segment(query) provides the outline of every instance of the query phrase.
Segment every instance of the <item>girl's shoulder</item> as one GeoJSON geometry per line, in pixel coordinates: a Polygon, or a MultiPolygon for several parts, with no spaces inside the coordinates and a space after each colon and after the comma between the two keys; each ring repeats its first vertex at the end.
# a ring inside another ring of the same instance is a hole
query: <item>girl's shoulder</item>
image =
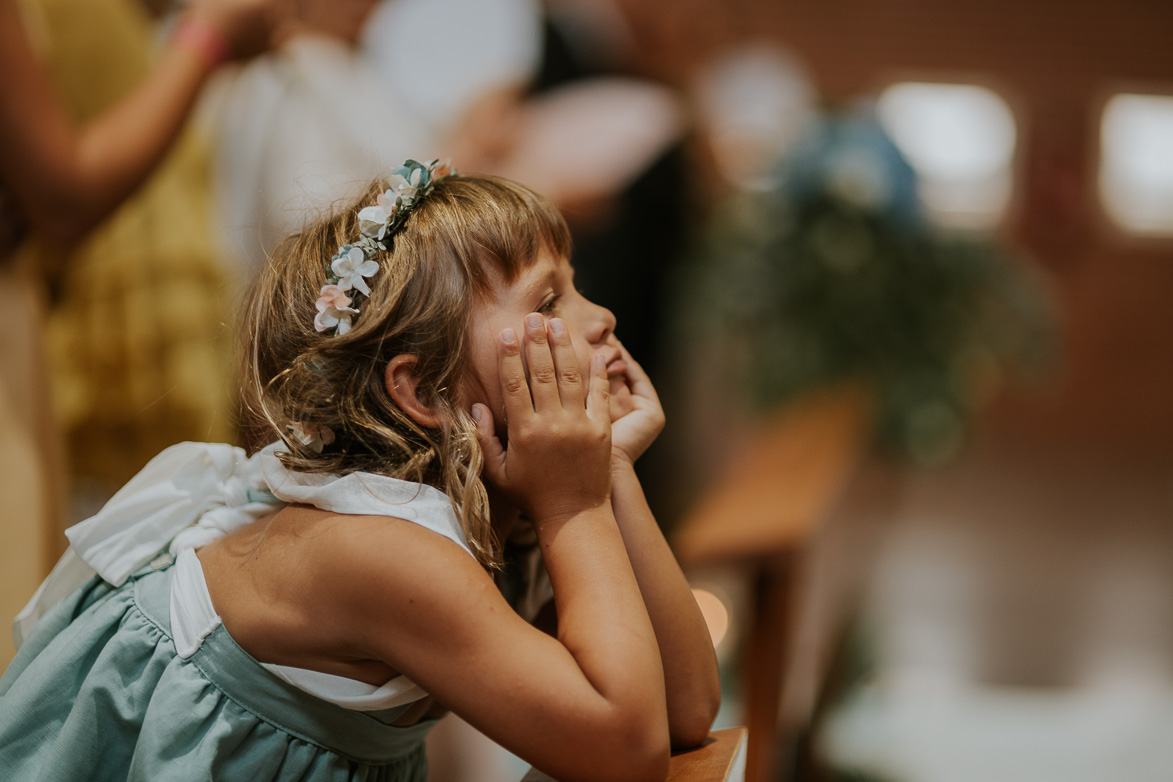
{"type": "Polygon", "coordinates": [[[309,507],[291,506],[274,516],[257,551],[258,562],[293,577],[300,574],[313,589],[336,591],[348,596],[351,589],[358,589],[355,600],[366,594],[393,588],[408,588],[417,583],[433,581],[447,573],[474,572],[488,576],[470,552],[458,529],[451,531],[444,525],[422,524],[419,520],[389,515],[335,513],[309,507]]]}
{"type": "Polygon", "coordinates": [[[402,671],[412,669],[409,659],[413,647],[433,648],[442,638],[455,642],[462,632],[491,616],[514,615],[491,576],[468,551],[447,538],[410,521],[388,516],[334,517],[324,522],[320,545],[313,547],[315,576],[309,580],[322,588],[315,598],[318,613],[352,646],[358,655],[383,661],[402,671]]]}
{"type": "Polygon", "coordinates": [[[465,610],[463,594],[493,589],[493,581],[470,553],[450,539],[415,522],[391,516],[339,514],[303,506],[289,506],[265,521],[253,525],[201,550],[200,556],[213,601],[227,628],[245,649],[264,661],[298,666],[298,660],[377,660],[390,664],[373,633],[394,628],[406,632],[427,622],[465,610]]]}
{"type": "MultiPolygon", "coordinates": [[[[305,555],[315,560],[320,567],[334,571],[352,572],[396,580],[413,577],[418,570],[432,568],[439,561],[446,563],[449,568],[467,566],[479,572],[484,572],[468,548],[458,528],[451,533],[443,526],[437,527],[392,515],[353,515],[316,512],[324,515],[307,525],[312,543],[305,548],[305,555]]],[[[294,534],[304,533],[295,527],[294,534]]]]}
{"type": "Polygon", "coordinates": [[[424,592],[436,595],[453,579],[483,581],[489,585],[493,581],[461,540],[413,520],[390,515],[352,515],[332,513],[311,508],[288,508],[286,518],[274,519],[280,527],[269,555],[283,558],[272,565],[285,571],[291,564],[304,576],[302,587],[330,600],[340,616],[355,610],[364,613],[377,609],[382,613],[424,592]]]}
{"type": "Polygon", "coordinates": [[[474,580],[492,584],[492,579],[467,549],[450,537],[413,521],[391,516],[352,516],[336,515],[323,521],[316,546],[309,547],[306,552],[315,559],[322,576],[330,578],[343,597],[358,603],[375,602],[382,606],[389,606],[388,599],[397,596],[410,598],[425,593],[435,595],[443,592],[445,585],[454,580],[474,580]]]}

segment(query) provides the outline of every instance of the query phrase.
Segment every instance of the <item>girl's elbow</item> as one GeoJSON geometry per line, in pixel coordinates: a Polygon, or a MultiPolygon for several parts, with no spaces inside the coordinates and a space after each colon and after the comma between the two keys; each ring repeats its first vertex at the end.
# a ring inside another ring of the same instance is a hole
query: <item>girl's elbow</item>
{"type": "Polygon", "coordinates": [[[622,768],[618,769],[615,778],[616,782],[664,782],[669,774],[670,748],[666,736],[664,740],[656,742],[628,754],[622,768]]]}
{"type": "Polygon", "coordinates": [[[721,698],[719,684],[715,679],[710,686],[705,687],[703,692],[697,693],[686,701],[677,705],[670,724],[672,749],[684,749],[699,746],[708,736],[720,708],[721,698]]]}
{"type": "Polygon", "coordinates": [[[552,773],[553,778],[588,782],[665,782],[669,773],[670,753],[669,743],[666,736],[662,742],[635,747],[630,740],[624,742],[625,746],[618,748],[614,747],[607,751],[601,750],[595,753],[587,764],[574,764],[560,773],[552,773]]]}
{"type": "Polygon", "coordinates": [[[689,709],[687,714],[680,715],[678,719],[674,720],[671,731],[671,749],[676,750],[692,748],[701,745],[709,735],[711,727],[715,719],[717,710],[716,705],[711,709],[707,707],[689,709]]]}
{"type": "Polygon", "coordinates": [[[632,778],[640,782],[663,782],[667,780],[670,768],[670,754],[666,743],[662,751],[651,755],[640,770],[640,775],[632,778]]]}
{"type": "Polygon", "coordinates": [[[668,727],[665,719],[666,715],[661,715],[659,719],[651,719],[639,724],[633,724],[621,731],[622,735],[617,737],[619,745],[618,750],[611,756],[619,761],[613,769],[613,779],[617,782],[663,782],[668,776],[671,747],[668,727]]]}

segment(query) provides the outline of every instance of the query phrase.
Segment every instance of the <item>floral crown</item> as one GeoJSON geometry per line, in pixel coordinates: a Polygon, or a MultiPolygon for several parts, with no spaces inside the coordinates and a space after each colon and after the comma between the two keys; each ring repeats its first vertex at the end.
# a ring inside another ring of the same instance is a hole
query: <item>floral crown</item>
{"type": "Polygon", "coordinates": [[[361,209],[358,213],[359,225],[362,236],[354,243],[341,246],[332,259],[327,274],[327,283],[321,289],[316,304],[315,328],[319,333],[333,329],[340,336],[350,330],[353,317],[359,313],[359,297],[368,298],[371,291],[365,279],[379,272],[379,263],[375,260],[378,250],[390,250],[394,236],[420,201],[431,192],[435,184],[458,174],[448,160],[436,160],[423,164],[412,159],[393,169],[390,180],[391,187],[378,196],[376,204],[361,209]]]}

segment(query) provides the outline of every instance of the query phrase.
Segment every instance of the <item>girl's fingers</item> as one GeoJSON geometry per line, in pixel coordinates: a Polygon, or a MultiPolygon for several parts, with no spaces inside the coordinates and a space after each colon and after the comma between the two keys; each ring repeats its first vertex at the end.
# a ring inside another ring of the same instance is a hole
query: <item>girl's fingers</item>
{"type": "Polygon", "coordinates": [[[596,421],[605,421],[610,423],[610,395],[609,380],[607,376],[605,359],[602,354],[596,354],[591,358],[589,385],[586,407],[588,416],[596,421]]]}
{"type": "Polygon", "coordinates": [[[507,327],[499,334],[498,347],[499,375],[507,419],[511,421],[521,421],[528,414],[532,414],[534,408],[531,400],[529,386],[526,380],[525,370],[521,357],[521,346],[513,329],[507,327]]]}
{"type": "Polygon", "coordinates": [[[649,377],[639,364],[635,361],[624,346],[620,344],[619,349],[627,368],[626,374],[632,391],[634,395],[658,400],[658,397],[649,377]]]}
{"type": "Polygon", "coordinates": [[[473,405],[471,413],[476,425],[476,435],[484,456],[484,471],[489,480],[499,485],[505,480],[505,451],[495,433],[493,417],[489,409],[483,404],[478,403],[473,405]]]}
{"type": "Polygon", "coordinates": [[[529,373],[529,388],[534,411],[542,411],[559,405],[558,379],[548,340],[546,322],[540,313],[531,313],[525,317],[525,349],[529,373]]]}
{"type": "Polygon", "coordinates": [[[548,324],[548,333],[555,370],[557,374],[557,384],[562,404],[566,409],[581,410],[585,404],[583,379],[577,356],[570,337],[562,320],[554,317],[548,324]]]}

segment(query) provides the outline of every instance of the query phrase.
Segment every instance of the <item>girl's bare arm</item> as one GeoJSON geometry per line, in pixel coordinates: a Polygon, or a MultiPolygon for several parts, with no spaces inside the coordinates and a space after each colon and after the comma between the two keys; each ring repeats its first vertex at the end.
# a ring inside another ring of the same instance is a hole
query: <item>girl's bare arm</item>
{"type": "Polygon", "coordinates": [[[707,737],[720,704],[720,689],[715,654],[706,625],[689,587],[648,506],[641,486],[631,465],[617,465],[613,475],[612,505],[622,536],[656,635],[664,672],[667,708],[672,748],[697,746],[707,737]]]}
{"type": "Polygon", "coordinates": [[[613,422],[612,507],[654,628],[664,669],[669,725],[673,748],[699,745],[707,735],[721,703],[716,658],[708,630],[688,584],[649,507],[633,464],[663,427],[664,416],[654,388],[641,367],[623,350],[631,393],[630,409],[613,422]]]}
{"type": "Polygon", "coordinates": [[[601,362],[592,364],[589,382],[580,377],[568,334],[547,328],[542,322],[526,328],[525,350],[531,375],[527,383],[519,339],[498,344],[501,381],[509,423],[508,449],[503,448],[483,407],[478,412],[487,475],[533,519],[554,589],[559,618],[559,637],[553,638],[529,626],[504,602],[488,575],[454,545],[424,530],[393,527],[395,542],[384,547],[373,541],[353,542],[336,560],[346,563],[331,588],[345,591],[340,627],[366,628],[356,643],[363,651],[403,672],[447,706],[502,745],[559,780],[663,780],[668,770],[669,736],[660,649],[610,504],[610,431],[605,370],[601,362]]]}

